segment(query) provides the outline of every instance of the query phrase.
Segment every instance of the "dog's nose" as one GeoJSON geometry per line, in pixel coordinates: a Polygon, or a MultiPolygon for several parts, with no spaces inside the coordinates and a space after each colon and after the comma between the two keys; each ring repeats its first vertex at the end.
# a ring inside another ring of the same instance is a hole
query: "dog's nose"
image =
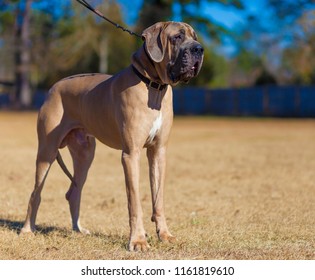
{"type": "Polygon", "coordinates": [[[191,52],[194,54],[202,55],[204,51],[203,47],[202,46],[198,44],[199,45],[196,45],[191,48],[191,52]]]}

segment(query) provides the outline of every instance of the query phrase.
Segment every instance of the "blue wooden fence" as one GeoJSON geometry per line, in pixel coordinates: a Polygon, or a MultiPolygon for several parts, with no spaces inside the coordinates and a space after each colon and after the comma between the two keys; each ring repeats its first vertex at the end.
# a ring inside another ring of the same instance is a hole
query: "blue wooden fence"
{"type": "MultiPolygon", "coordinates": [[[[284,87],[278,86],[263,86],[259,87],[234,89],[214,89],[192,88],[174,88],[174,112],[178,115],[203,115],[234,116],[252,116],[283,117],[300,117],[315,118],[315,86],[304,87],[294,86],[288,86],[284,87]]],[[[40,108],[46,97],[45,91],[37,91],[33,100],[33,105],[36,109],[40,108]]],[[[0,94],[0,108],[9,105],[9,98],[7,94],[0,94]]]]}
{"type": "Polygon", "coordinates": [[[259,87],[234,89],[222,89],[218,90],[212,89],[190,88],[174,89],[174,113],[180,115],[203,115],[207,114],[211,115],[228,116],[257,116],[280,117],[304,117],[315,118],[315,86],[304,87],[292,86],[283,87],[279,86],[263,86],[259,87]]]}

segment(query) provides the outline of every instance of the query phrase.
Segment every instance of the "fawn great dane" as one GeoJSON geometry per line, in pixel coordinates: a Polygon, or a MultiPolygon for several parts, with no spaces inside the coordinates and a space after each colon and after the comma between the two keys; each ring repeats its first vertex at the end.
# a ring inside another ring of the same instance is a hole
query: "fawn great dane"
{"type": "Polygon", "coordinates": [[[170,241],[174,239],[167,226],[164,211],[163,197],[167,144],[173,120],[172,95],[172,86],[180,82],[187,82],[199,73],[203,59],[203,50],[192,27],[185,23],[177,22],[159,22],[144,30],[142,36],[144,41],[143,46],[138,49],[133,56],[131,65],[117,74],[112,76],[103,74],[85,74],[68,77],[58,82],[50,89],[49,96],[39,112],[37,125],[38,137],[38,151],[36,163],[36,171],[35,186],[29,201],[26,220],[20,233],[33,232],[35,229],[35,221],[41,198],[41,192],[51,165],[56,159],[64,171],[72,181],[66,197],[69,203],[73,230],[84,233],[90,233],[80,225],[79,219],[81,192],[95,154],[95,138],[112,148],[122,150],[121,161],[124,169],[129,215],[130,235],[128,247],[130,251],[146,250],[149,246],[147,241],[142,219],[143,214],[140,201],[139,188],[139,163],[141,150],[146,147],[148,159],[153,211],[151,220],[156,223],[156,229],[158,237],[161,241],[170,241]],[[59,149],[67,146],[73,160],[74,174],[70,174],[60,156],[59,149]]]}

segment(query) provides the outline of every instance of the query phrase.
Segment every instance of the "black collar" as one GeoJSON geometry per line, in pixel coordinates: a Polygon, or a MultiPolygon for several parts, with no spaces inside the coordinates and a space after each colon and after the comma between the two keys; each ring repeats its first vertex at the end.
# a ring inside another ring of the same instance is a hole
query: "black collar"
{"type": "Polygon", "coordinates": [[[161,91],[165,89],[169,85],[165,84],[160,84],[153,81],[152,81],[144,76],[132,65],[132,68],[135,73],[147,86],[155,89],[159,91],[161,91]]]}

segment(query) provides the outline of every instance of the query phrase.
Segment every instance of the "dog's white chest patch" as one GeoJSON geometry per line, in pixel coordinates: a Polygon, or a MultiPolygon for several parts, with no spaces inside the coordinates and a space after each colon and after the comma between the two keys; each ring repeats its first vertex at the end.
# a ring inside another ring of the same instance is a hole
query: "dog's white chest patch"
{"type": "Polygon", "coordinates": [[[150,143],[151,143],[157,134],[160,129],[162,125],[162,112],[160,112],[159,115],[153,123],[152,127],[149,133],[149,136],[147,142],[150,143]]]}

